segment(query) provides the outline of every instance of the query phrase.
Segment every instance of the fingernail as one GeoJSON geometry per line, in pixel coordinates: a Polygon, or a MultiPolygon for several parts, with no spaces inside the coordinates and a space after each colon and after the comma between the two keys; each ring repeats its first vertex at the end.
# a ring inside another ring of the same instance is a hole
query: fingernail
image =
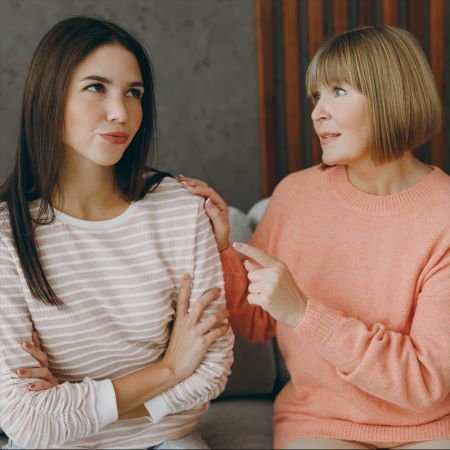
{"type": "Polygon", "coordinates": [[[22,344],[23,348],[27,349],[28,347],[29,349],[30,345],[28,342],[23,342],[22,344]]]}
{"type": "Polygon", "coordinates": [[[27,386],[31,389],[32,389],[36,386],[34,385],[36,384],[32,383],[27,386]]]}
{"type": "Polygon", "coordinates": [[[190,278],[190,274],[186,273],[184,276],[184,280],[188,280],[190,278]]]}
{"type": "Polygon", "coordinates": [[[206,202],[205,203],[205,204],[209,204],[210,202],[210,198],[207,198],[206,202]]]}
{"type": "Polygon", "coordinates": [[[20,369],[16,371],[18,372],[17,373],[20,377],[20,375],[24,375],[25,371],[24,373],[24,370],[20,369]]]}
{"type": "Polygon", "coordinates": [[[239,242],[233,242],[232,246],[236,249],[239,249],[241,246],[239,242]]]}

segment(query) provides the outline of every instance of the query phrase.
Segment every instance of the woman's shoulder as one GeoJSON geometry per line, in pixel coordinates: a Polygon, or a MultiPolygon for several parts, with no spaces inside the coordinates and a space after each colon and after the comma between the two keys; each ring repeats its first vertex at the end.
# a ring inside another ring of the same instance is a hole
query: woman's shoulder
{"type": "Polygon", "coordinates": [[[10,221],[10,217],[7,202],[0,202],[0,241],[7,242],[12,242],[13,236],[10,221]]]}
{"type": "Polygon", "coordinates": [[[433,173],[424,180],[421,187],[423,192],[423,196],[427,199],[426,206],[427,215],[427,220],[429,223],[432,215],[434,215],[437,223],[444,226],[447,230],[448,235],[450,236],[450,176],[440,168],[434,167],[433,173]]]}
{"type": "Polygon", "coordinates": [[[305,169],[294,172],[282,179],[275,189],[274,194],[291,195],[306,195],[313,190],[317,192],[317,189],[324,186],[324,182],[328,177],[328,170],[332,170],[332,167],[328,169],[324,170],[322,165],[316,165],[305,169]]]}
{"type": "Polygon", "coordinates": [[[180,182],[171,176],[167,175],[162,178],[156,186],[148,191],[143,199],[135,204],[139,206],[144,207],[149,207],[154,210],[155,208],[160,211],[165,210],[174,210],[178,207],[185,209],[198,209],[200,204],[204,202],[203,198],[191,194],[182,186],[180,182]]]}
{"type": "Polygon", "coordinates": [[[2,232],[10,229],[10,217],[7,203],[3,201],[1,202],[0,203],[0,233],[4,233],[2,232]]]}
{"type": "Polygon", "coordinates": [[[438,167],[434,167],[434,171],[433,171],[435,175],[433,180],[438,186],[439,184],[439,191],[443,193],[442,194],[443,198],[449,202],[450,202],[450,175],[449,175],[441,169],[438,167]]]}
{"type": "Polygon", "coordinates": [[[407,192],[414,196],[422,206],[422,210],[427,213],[428,219],[430,214],[437,216],[440,222],[444,221],[450,225],[450,176],[437,166],[433,166],[433,171],[430,173],[411,188],[407,192]]]}

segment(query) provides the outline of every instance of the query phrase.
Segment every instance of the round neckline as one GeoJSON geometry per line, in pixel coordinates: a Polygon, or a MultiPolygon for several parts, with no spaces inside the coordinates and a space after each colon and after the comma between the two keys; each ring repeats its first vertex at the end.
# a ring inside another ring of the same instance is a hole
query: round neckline
{"type": "Polygon", "coordinates": [[[121,213],[113,218],[104,220],[96,221],[81,219],[67,214],[55,208],[54,209],[56,219],[64,223],[86,229],[98,230],[103,229],[109,229],[121,224],[129,218],[134,213],[137,208],[135,202],[131,202],[129,206],[121,213]]]}
{"type": "Polygon", "coordinates": [[[348,179],[346,168],[343,164],[329,169],[329,179],[334,189],[335,193],[344,203],[349,208],[374,214],[388,214],[403,211],[417,205],[418,202],[423,202],[425,198],[434,193],[438,193],[441,186],[440,179],[442,175],[442,171],[436,166],[430,166],[432,171],[412,186],[396,193],[387,195],[379,195],[367,193],[356,188],[348,179]]]}

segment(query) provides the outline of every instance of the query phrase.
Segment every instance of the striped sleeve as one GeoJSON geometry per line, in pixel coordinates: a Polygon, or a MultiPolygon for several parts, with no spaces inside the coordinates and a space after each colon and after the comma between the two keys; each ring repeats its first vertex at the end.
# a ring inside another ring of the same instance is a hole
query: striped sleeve
{"type": "Polygon", "coordinates": [[[20,277],[13,258],[4,241],[0,238],[0,405],[0,425],[8,436],[21,448],[46,448],[91,435],[100,431],[95,405],[95,392],[93,382],[87,378],[76,384],[67,382],[45,391],[35,392],[27,390],[27,384],[36,380],[28,378],[19,378],[16,374],[16,370],[21,367],[31,367],[36,365],[36,361],[21,348],[21,343],[31,337],[33,326],[23,291],[22,281],[20,277]]]}
{"type": "MultiPolygon", "coordinates": [[[[145,405],[149,412],[151,421],[157,422],[167,415],[191,409],[208,402],[220,394],[224,390],[233,360],[232,348],[234,341],[234,336],[231,330],[211,345],[198,369],[192,375],[163,393],[148,401],[145,405]]],[[[209,220],[204,210],[203,201],[199,206],[196,231],[195,254],[193,281],[191,295],[191,305],[207,290],[213,287],[221,288],[221,296],[204,309],[203,317],[206,317],[225,307],[224,284],[220,258],[217,247],[209,220]]]]}

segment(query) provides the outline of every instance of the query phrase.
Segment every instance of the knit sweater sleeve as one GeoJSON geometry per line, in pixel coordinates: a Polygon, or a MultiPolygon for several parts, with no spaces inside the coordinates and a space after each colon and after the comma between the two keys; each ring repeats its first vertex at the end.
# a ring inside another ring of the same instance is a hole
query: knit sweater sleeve
{"type": "Polygon", "coordinates": [[[311,299],[308,302],[305,316],[295,330],[298,335],[305,339],[327,360],[335,366],[339,376],[368,394],[410,410],[424,411],[440,403],[450,393],[450,250],[446,250],[426,276],[417,300],[414,315],[409,329],[403,333],[389,330],[381,323],[376,323],[370,326],[355,318],[345,316],[338,311],[311,299]]]}
{"type": "MultiPolygon", "coordinates": [[[[199,367],[192,375],[156,397],[148,401],[145,405],[150,414],[150,420],[157,422],[166,415],[188,410],[205,403],[218,396],[225,387],[233,359],[232,349],[234,341],[234,337],[231,330],[215,341],[209,348],[199,367]]],[[[205,308],[202,319],[206,318],[225,306],[224,284],[219,255],[210,222],[201,203],[199,207],[198,215],[195,247],[193,280],[191,294],[190,304],[194,304],[204,292],[213,287],[221,288],[221,296],[205,308]]]]}
{"type": "Polygon", "coordinates": [[[0,236],[0,407],[0,426],[17,445],[24,448],[46,448],[95,434],[100,428],[96,408],[95,388],[92,380],[88,378],[79,383],[63,383],[46,391],[32,392],[27,389],[27,384],[37,380],[26,378],[19,378],[15,372],[19,367],[35,367],[35,360],[20,347],[23,340],[29,340],[33,330],[33,323],[28,309],[23,290],[24,281],[20,277],[13,257],[0,236]]]}
{"type": "MultiPolygon", "coordinates": [[[[270,314],[258,306],[249,304],[247,300],[248,288],[248,283],[247,272],[244,267],[241,259],[234,249],[230,248],[221,253],[221,258],[224,275],[227,307],[230,312],[230,316],[229,320],[233,330],[245,339],[253,343],[260,343],[275,336],[276,328],[276,322],[270,315],[270,314]]],[[[276,207],[277,209],[277,192],[276,190],[261,221],[250,240],[249,244],[258,248],[266,252],[270,253],[270,234],[274,227],[277,220],[276,207]]]]}

